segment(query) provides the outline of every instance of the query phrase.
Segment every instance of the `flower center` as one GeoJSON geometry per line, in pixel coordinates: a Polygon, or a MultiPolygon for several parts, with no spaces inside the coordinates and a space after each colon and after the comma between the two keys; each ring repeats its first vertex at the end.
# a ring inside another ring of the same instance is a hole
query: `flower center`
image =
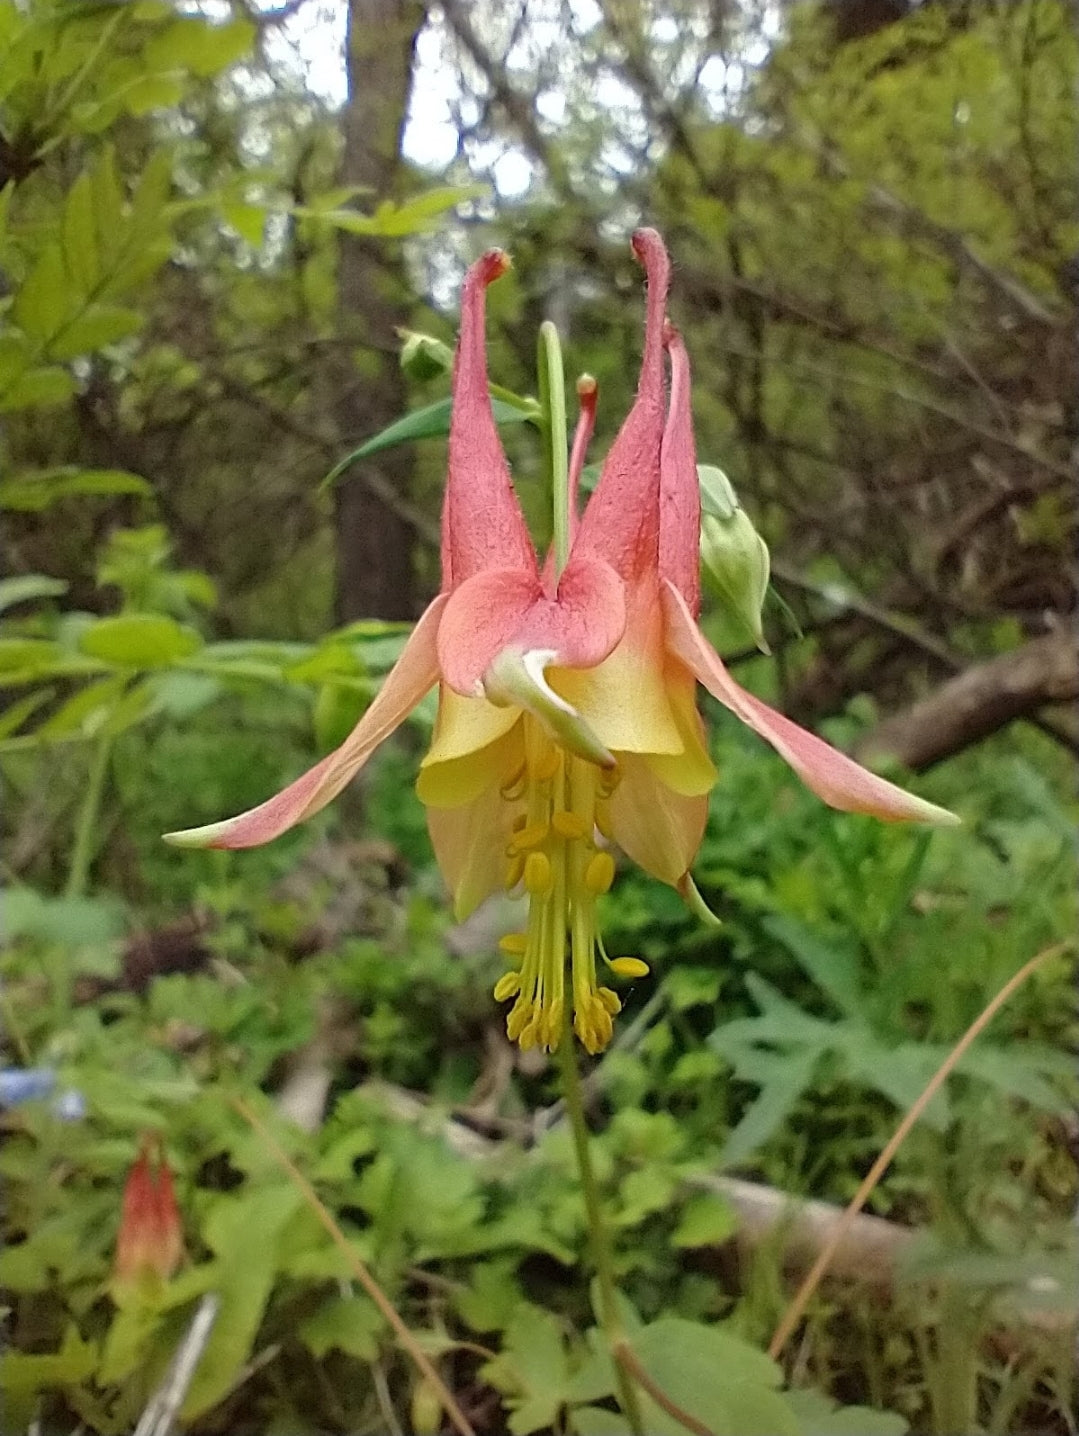
{"type": "MultiPolygon", "coordinates": [[[[526,931],[504,937],[500,947],[515,965],[494,987],[496,1001],[516,999],[507,1019],[507,1035],[524,1050],[538,1046],[553,1051],[561,1039],[565,1019],[567,964],[569,958],[572,1028],[591,1055],[602,1051],[611,1039],[613,1018],[622,1003],[612,988],[597,985],[596,952],[607,962],[596,924],[595,901],[610,888],[616,868],[611,854],[596,843],[596,833],[609,833],[608,802],[619,777],[559,748],[535,718],[524,714],[525,765],[501,790],[506,801],[526,803],[507,849],[506,888],[511,889],[522,883],[530,901],[526,931]]],[[[626,976],[642,975],[648,969],[636,959],[623,959],[611,969],[626,976]]]]}

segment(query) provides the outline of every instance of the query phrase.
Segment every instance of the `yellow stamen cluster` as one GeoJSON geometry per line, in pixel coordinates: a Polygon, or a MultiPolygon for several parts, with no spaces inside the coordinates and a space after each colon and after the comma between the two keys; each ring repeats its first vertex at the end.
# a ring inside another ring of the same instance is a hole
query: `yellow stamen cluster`
{"type": "MultiPolygon", "coordinates": [[[[524,1050],[539,1046],[554,1051],[562,1038],[566,1009],[566,970],[569,957],[572,1028],[589,1053],[600,1053],[609,1043],[620,1001],[613,989],[597,985],[596,952],[606,961],[596,928],[595,903],[612,885],[616,865],[610,853],[596,845],[595,832],[609,834],[608,803],[619,777],[557,748],[536,720],[525,716],[525,765],[500,790],[507,801],[526,803],[506,850],[506,888],[511,889],[522,883],[530,901],[527,930],[501,939],[501,950],[515,966],[495,984],[496,1001],[516,1000],[507,1017],[507,1035],[524,1050]]],[[[608,964],[616,976],[631,977],[645,975],[648,966],[636,958],[619,958],[608,964]]]]}

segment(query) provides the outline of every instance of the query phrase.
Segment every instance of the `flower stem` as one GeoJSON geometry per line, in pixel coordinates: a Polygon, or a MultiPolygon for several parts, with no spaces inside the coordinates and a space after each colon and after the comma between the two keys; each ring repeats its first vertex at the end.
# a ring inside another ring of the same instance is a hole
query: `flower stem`
{"type": "Polygon", "coordinates": [[[568,467],[568,439],[564,369],[558,330],[551,321],[545,321],[540,325],[538,345],[538,381],[544,451],[544,466],[550,479],[553,511],[553,548],[556,570],[560,575],[568,560],[570,528],[568,467]]]}
{"type": "Polygon", "coordinates": [[[600,1318],[615,1368],[620,1404],[634,1436],[644,1436],[641,1412],[633,1380],[618,1358],[618,1351],[625,1344],[618,1310],[612,1251],[603,1215],[599,1189],[591,1159],[582,1088],[570,1016],[571,1004],[566,1003],[565,1027],[558,1051],[562,1077],[563,1096],[571,1127],[590,1240],[591,1252],[599,1289],[600,1318]]]}
{"type": "Polygon", "coordinates": [[[86,789],[79,812],[65,894],[68,898],[81,896],[85,891],[93,855],[94,832],[98,819],[112,745],[112,733],[106,732],[99,737],[92,760],[86,789]]]}

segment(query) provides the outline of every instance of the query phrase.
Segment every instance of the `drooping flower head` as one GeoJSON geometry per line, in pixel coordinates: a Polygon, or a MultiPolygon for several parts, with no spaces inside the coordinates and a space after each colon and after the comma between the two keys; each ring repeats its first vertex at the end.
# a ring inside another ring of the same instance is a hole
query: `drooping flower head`
{"type": "Polygon", "coordinates": [[[569,549],[561,566],[552,555],[541,568],[516,497],[489,398],[484,332],[485,289],[509,267],[503,251],[488,251],[466,274],[454,375],[448,471],[442,518],[442,590],[423,615],[377,697],[341,747],[275,797],[234,819],[169,837],[184,845],[239,848],[268,841],[329,802],[431,687],[438,685],[439,706],[431,748],[422,762],[417,787],[439,864],[462,917],[496,889],[522,889],[529,899],[527,924],[502,942],[513,966],[495,987],[496,998],[512,1002],[506,1030],[522,1047],[557,1047],[567,1021],[590,1053],[606,1047],[621,1000],[597,975],[639,976],[648,970],[637,958],[607,959],[598,932],[595,906],[614,878],[613,843],[656,878],[685,891],[707,818],[707,795],[716,778],[694,699],[697,681],[777,749],[814,792],[836,807],[892,820],[954,821],[950,815],[870,773],[736,685],[697,625],[701,514],[690,406],[690,370],[684,344],[665,316],[670,263],[658,233],[644,228],[632,240],[648,284],[644,348],[636,398],[608,453],[597,486],[578,521],[576,487],[595,414],[595,386],[584,382],[570,471],[569,549]]]}

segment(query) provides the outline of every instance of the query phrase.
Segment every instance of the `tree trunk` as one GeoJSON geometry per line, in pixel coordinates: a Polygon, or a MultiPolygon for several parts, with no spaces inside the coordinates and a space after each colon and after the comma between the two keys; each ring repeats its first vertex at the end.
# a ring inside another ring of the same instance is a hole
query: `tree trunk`
{"type": "MultiPolygon", "coordinates": [[[[341,184],[362,186],[371,193],[359,199],[364,206],[396,195],[404,173],[399,152],[410,92],[414,46],[425,17],[424,5],[407,0],[350,0],[347,42],[349,97],[342,119],[344,139],[341,184]]],[[[398,417],[406,408],[407,390],[398,362],[397,327],[406,321],[407,288],[399,248],[391,241],[343,235],[340,240],[339,298],[342,334],[357,336],[358,365],[351,354],[338,373],[337,420],[343,454],[398,417]]],[[[406,498],[413,458],[406,447],[377,456],[335,490],[335,536],[337,561],[336,616],[339,623],[367,617],[406,619],[416,616],[411,525],[372,491],[371,478],[406,498]]]]}

